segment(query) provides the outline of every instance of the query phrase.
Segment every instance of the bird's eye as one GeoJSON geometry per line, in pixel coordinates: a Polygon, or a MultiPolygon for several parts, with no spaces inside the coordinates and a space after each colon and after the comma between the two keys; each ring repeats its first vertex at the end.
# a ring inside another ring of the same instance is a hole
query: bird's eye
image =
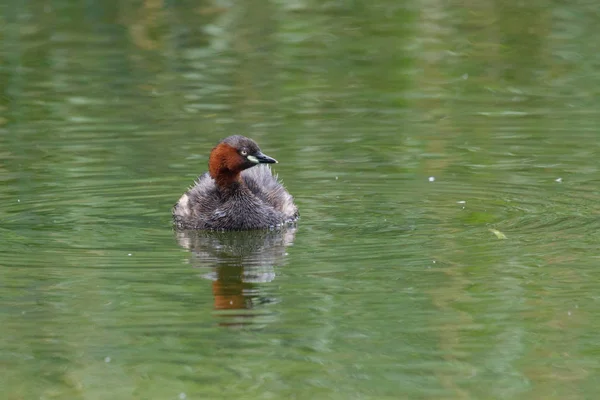
{"type": "Polygon", "coordinates": [[[247,156],[248,152],[245,150],[241,150],[240,154],[243,156],[247,156]]]}

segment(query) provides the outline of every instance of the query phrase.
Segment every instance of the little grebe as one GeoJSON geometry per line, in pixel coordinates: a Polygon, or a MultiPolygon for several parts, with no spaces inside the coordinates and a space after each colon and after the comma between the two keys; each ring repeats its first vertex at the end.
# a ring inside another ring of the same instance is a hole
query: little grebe
{"type": "Polygon", "coordinates": [[[211,151],[209,159],[209,172],[200,176],[197,181],[179,200],[173,208],[173,220],[179,229],[189,229],[242,230],[271,228],[294,222],[298,217],[298,211],[292,197],[272,173],[270,167],[262,164],[278,163],[275,159],[265,155],[254,141],[242,136],[236,135],[225,138],[211,151]]]}

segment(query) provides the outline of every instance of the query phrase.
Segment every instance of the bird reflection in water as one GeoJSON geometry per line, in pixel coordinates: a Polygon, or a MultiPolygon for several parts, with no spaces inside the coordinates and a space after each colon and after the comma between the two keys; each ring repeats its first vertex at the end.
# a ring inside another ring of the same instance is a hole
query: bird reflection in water
{"type": "Polygon", "coordinates": [[[177,231],[176,235],[179,245],[192,252],[191,262],[194,267],[211,270],[201,276],[212,281],[215,313],[221,326],[236,328],[254,326],[267,322],[271,314],[263,307],[277,300],[265,294],[264,284],[275,280],[275,268],[285,264],[287,247],[293,244],[296,228],[289,227],[285,229],[277,230],[225,232],[201,231],[177,231]]]}

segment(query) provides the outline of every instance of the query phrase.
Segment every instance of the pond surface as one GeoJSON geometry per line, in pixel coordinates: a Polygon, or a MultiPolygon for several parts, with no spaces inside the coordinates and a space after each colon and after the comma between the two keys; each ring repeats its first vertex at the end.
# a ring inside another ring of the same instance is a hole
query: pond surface
{"type": "Polygon", "coordinates": [[[49,0],[41,3],[9,0],[0,5],[0,354],[3,399],[591,399],[600,392],[600,252],[600,41],[600,3],[574,2],[336,1],[85,1],[49,0]],[[249,136],[280,162],[275,169],[297,201],[302,216],[297,228],[281,232],[214,234],[172,231],[170,207],[205,168],[209,150],[222,138],[236,132],[249,136]]]}

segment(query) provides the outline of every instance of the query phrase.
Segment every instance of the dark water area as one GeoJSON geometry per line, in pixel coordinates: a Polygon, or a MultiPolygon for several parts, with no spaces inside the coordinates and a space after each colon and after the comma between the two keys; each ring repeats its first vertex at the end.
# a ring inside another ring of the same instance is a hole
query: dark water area
{"type": "Polygon", "coordinates": [[[600,3],[588,2],[333,1],[65,1],[22,2],[10,0],[0,3],[0,396],[9,399],[588,399],[600,393],[598,333],[600,329],[600,103],[600,3]],[[274,167],[297,203],[302,216],[295,230],[237,233],[174,232],[170,207],[206,167],[209,150],[223,137],[233,134],[248,135],[280,163],[274,167]]]}

